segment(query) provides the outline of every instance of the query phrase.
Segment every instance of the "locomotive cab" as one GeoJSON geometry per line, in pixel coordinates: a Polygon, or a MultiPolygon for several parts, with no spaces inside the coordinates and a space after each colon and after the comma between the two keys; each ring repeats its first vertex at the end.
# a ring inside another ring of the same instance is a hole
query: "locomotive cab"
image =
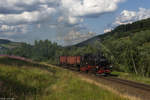
{"type": "Polygon", "coordinates": [[[95,55],[89,54],[87,54],[83,56],[83,62],[82,60],[83,64],[82,66],[84,66],[79,69],[82,71],[83,71],[90,72],[88,71],[93,72],[97,74],[109,74],[111,72],[110,68],[110,64],[107,59],[103,56],[99,54],[95,55]]]}

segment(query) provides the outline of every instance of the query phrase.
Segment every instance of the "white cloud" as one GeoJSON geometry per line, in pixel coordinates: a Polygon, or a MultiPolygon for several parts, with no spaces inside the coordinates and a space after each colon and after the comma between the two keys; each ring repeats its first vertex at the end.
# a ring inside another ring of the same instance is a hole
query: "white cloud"
{"type": "Polygon", "coordinates": [[[47,21],[51,21],[52,16],[55,14],[56,10],[55,6],[52,5],[58,2],[56,1],[58,0],[0,0],[0,33],[7,35],[22,34],[27,33],[29,28],[28,27],[38,23],[37,28],[40,28],[41,23],[46,20],[47,21]]]}
{"type": "Polygon", "coordinates": [[[114,11],[117,9],[117,5],[120,1],[121,2],[125,0],[59,0],[61,1],[57,0],[0,0],[0,23],[3,24],[17,24],[32,23],[40,21],[48,18],[57,11],[57,12],[63,14],[58,18],[58,22],[60,22],[64,21],[70,24],[77,24],[83,21],[83,18],[80,17],[91,16],[100,15],[100,14],[114,11]]]}
{"type": "Polygon", "coordinates": [[[28,9],[27,8],[27,7],[31,6],[35,5],[33,6],[38,6],[42,4],[55,3],[57,3],[57,0],[0,0],[0,8],[11,10],[16,10],[20,11],[28,9]]]}
{"type": "Polygon", "coordinates": [[[139,20],[150,18],[150,9],[141,8],[140,7],[138,11],[133,11],[123,10],[119,16],[118,16],[113,24],[114,25],[116,26],[119,25],[131,23],[139,20]]]}
{"type": "Polygon", "coordinates": [[[99,14],[109,12],[115,11],[117,8],[117,4],[122,1],[125,1],[123,0],[68,0],[70,1],[66,0],[61,0],[62,6],[62,8],[66,9],[69,14],[73,16],[85,16],[99,14]]]}
{"type": "Polygon", "coordinates": [[[73,24],[79,23],[83,21],[82,17],[93,16],[98,16],[104,13],[112,12],[116,10],[117,9],[117,5],[120,1],[121,2],[125,0],[61,0],[61,9],[63,10],[65,15],[68,16],[66,21],[68,21],[68,23],[73,24]]]}
{"type": "Polygon", "coordinates": [[[1,32],[6,35],[10,35],[8,36],[13,35],[17,33],[23,34],[27,32],[28,31],[27,27],[28,29],[28,26],[23,24],[21,25],[17,25],[13,26],[9,25],[1,25],[0,28],[0,32],[1,32]]]}
{"type": "Polygon", "coordinates": [[[109,29],[105,29],[104,32],[105,33],[113,31],[112,30],[110,27],[109,29]]]}
{"type": "Polygon", "coordinates": [[[15,28],[13,26],[3,25],[0,27],[1,32],[2,31],[14,30],[13,29],[15,28]]]}
{"type": "Polygon", "coordinates": [[[83,18],[76,17],[70,16],[69,15],[66,19],[66,20],[68,23],[69,24],[73,25],[78,24],[82,22],[83,22],[83,18]]]}
{"type": "Polygon", "coordinates": [[[68,45],[81,42],[82,41],[86,40],[96,35],[96,33],[92,32],[84,33],[73,30],[72,29],[69,33],[62,38],[65,42],[66,45],[68,45]]]}
{"type": "MultiPolygon", "coordinates": [[[[76,30],[70,31],[70,29],[74,29],[77,25],[80,26],[86,17],[97,17],[101,15],[102,14],[112,12],[116,10],[118,6],[118,2],[119,3],[125,0],[0,0],[0,32],[4,33],[8,35],[9,34],[23,33],[27,33],[29,25],[31,25],[31,28],[35,28],[37,29],[32,29],[33,31],[36,30],[40,30],[42,26],[47,25],[49,29],[50,28],[54,28],[62,26],[64,28],[60,29],[56,30],[56,31],[60,30],[59,34],[60,33],[67,35],[66,36],[63,40],[70,41],[80,41],[88,38],[93,36],[94,35],[90,33],[86,34],[82,32],[80,32],[82,27],[78,27],[76,30]]],[[[32,33],[34,32],[29,32],[32,33]]]]}
{"type": "Polygon", "coordinates": [[[53,8],[49,8],[49,7],[45,5],[43,6],[42,7],[39,11],[35,11],[29,12],[26,11],[20,14],[0,14],[0,22],[3,24],[18,24],[22,23],[20,24],[25,23],[31,23],[35,22],[40,21],[47,18],[51,16],[51,14],[55,12],[55,9],[53,8]]]}
{"type": "Polygon", "coordinates": [[[70,16],[68,16],[68,21],[70,24],[74,24],[78,23],[78,18],[70,16]]]}

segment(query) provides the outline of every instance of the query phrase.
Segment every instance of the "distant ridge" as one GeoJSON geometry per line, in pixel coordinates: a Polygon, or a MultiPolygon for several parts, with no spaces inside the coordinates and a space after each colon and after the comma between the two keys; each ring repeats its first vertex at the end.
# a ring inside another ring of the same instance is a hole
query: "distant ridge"
{"type": "Polygon", "coordinates": [[[10,40],[4,39],[0,39],[0,44],[6,44],[12,42],[10,40]]]}
{"type": "Polygon", "coordinates": [[[6,39],[0,39],[0,50],[5,50],[3,49],[7,50],[5,49],[11,49],[17,47],[21,45],[21,42],[16,42],[6,39]]]}
{"type": "Polygon", "coordinates": [[[74,45],[74,46],[79,47],[86,46],[86,45],[94,43],[97,39],[97,41],[101,41],[101,40],[98,36],[94,36],[96,37],[93,37],[84,41],[74,45]]]}
{"type": "Polygon", "coordinates": [[[109,36],[115,36],[117,38],[125,37],[133,34],[134,33],[146,30],[150,30],[150,18],[149,18],[147,19],[146,19],[134,22],[131,24],[121,25],[117,27],[113,30],[110,32],[109,32],[96,36],[84,41],[74,45],[73,46],[79,47],[86,46],[86,45],[94,43],[97,39],[97,41],[101,41],[101,42],[105,40],[105,38],[107,38],[109,36]]]}

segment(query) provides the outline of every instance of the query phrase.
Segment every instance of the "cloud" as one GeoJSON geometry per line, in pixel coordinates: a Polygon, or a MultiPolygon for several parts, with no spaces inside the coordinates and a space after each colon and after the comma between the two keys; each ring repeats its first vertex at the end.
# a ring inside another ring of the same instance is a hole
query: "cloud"
{"type": "Polygon", "coordinates": [[[111,32],[113,30],[110,28],[107,29],[106,30],[105,28],[104,33],[111,32]]]}
{"type": "Polygon", "coordinates": [[[99,15],[104,13],[111,12],[115,11],[117,9],[117,5],[120,1],[121,2],[125,0],[0,0],[0,23],[3,24],[18,24],[33,23],[38,22],[45,19],[50,18],[54,13],[58,12],[60,15],[58,18],[58,22],[62,22],[63,21],[69,24],[75,25],[80,23],[83,22],[83,17],[99,15]]]}
{"type": "MultiPolygon", "coordinates": [[[[60,17],[58,17],[57,22],[59,23],[63,23],[73,27],[76,27],[77,25],[82,26],[81,24],[84,20],[86,18],[92,18],[99,17],[101,15],[115,11],[118,7],[118,3],[125,1],[126,0],[61,0],[60,7],[59,11],[60,10],[62,12],[60,17]]],[[[72,44],[80,42],[89,38],[95,35],[96,34],[90,34],[88,33],[86,28],[85,27],[83,28],[87,31],[82,32],[80,30],[82,30],[83,27],[79,28],[79,30],[74,30],[74,29],[68,31],[64,38],[62,35],[62,38],[65,42],[65,44],[72,44]]]]}
{"type": "Polygon", "coordinates": [[[9,36],[13,35],[17,33],[23,34],[27,32],[28,30],[28,26],[26,25],[17,25],[13,26],[7,25],[1,25],[0,28],[0,32],[6,35],[10,35],[9,36]]]}
{"type": "MultiPolygon", "coordinates": [[[[51,33],[46,31],[53,31],[52,33],[56,31],[56,35],[58,31],[60,33],[58,34],[62,34],[65,36],[64,40],[67,41],[75,41],[75,42],[83,40],[93,36],[86,31],[82,32],[83,28],[85,29],[83,30],[88,30],[82,24],[85,18],[89,18],[98,17],[103,14],[115,11],[118,7],[118,3],[119,3],[125,0],[0,0],[0,33],[7,35],[15,35],[17,38],[22,36],[17,36],[16,34],[20,35],[20,32],[24,34],[29,32],[31,36],[31,34],[36,35],[44,32],[47,33],[51,33]],[[30,28],[32,28],[32,31],[30,31],[30,28]],[[55,31],[53,30],[56,29],[55,31]]],[[[32,37],[26,36],[30,38],[32,37]]]]}
{"type": "Polygon", "coordinates": [[[37,22],[45,19],[49,17],[50,17],[50,16],[54,11],[55,13],[55,9],[54,8],[50,8],[46,5],[42,5],[41,7],[42,7],[39,11],[35,11],[29,12],[25,11],[19,14],[0,14],[0,23],[3,24],[17,24],[32,23],[37,22]]]}
{"type": "Polygon", "coordinates": [[[101,15],[102,14],[112,12],[116,10],[117,8],[118,3],[125,1],[123,0],[68,0],[70,1],[66,0],[61,0],[61,11],[62,9],[67,19],[66,21],[68,21],[68,23],[73,24],[79,23],[83,21],[83,19],[81,18],[86,17],[93,17],[97,16],[97,17],[101,15]]]}
{"type": "Polygon", "coordinates": [[[87,16],[104,13],[108,12],[112,12],[116,10],[117,8],[117,4],[122,1],[124,0],[68,0],[70,1],[66,0],[61,0],[62,8],[66,9],[66,10],[70,15],[75,16],[87,16]]]}
{"type": "Polygon", "coordinates": [[[0,0],[0,9],[2,9],[7,11],[11,10],[9,11],[24,11],[28,10],[32,8],[33,11],[34,6],[36,8],[40,5],[46,4],[49,5],[47,4],[56,5],[58,1],[59,0],[0,0]]]}
{"type": "Polygon", "coordinates": [[[83,33],[75,30],[71,30],[69,33],[62,38],[60,38],[64,40],[66,45],[69,45],[81,42],[82,41],[86,40],[96,35],[97,34],[93,32],[83,33]]]}
{"type": "Polygon", "coordinates": [[[63,22],[67,24],[72,25],[81,24],[79,23],[83,22],[83,18],[75,17],[67,15],[66,17],[62,16],[58,17],[57,22],[63,22]]]}
{"type": "Polygon", "coordinates": [[[131,23],[139,20],[150,18],[150,9],[141,8],[140,7],[138,11],[133,11],[123,10],[119,16],[118,16],[113,24],[114,25],[116,26],[119,25],[131,23]]]}

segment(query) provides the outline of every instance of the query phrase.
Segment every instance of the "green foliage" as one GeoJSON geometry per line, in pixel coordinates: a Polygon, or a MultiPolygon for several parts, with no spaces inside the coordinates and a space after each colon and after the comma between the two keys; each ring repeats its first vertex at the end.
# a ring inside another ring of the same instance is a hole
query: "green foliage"
{"type": "Polygon", "coordinates": [[[148,19],[147,19],[135,22],[131,24],[123,25],[119,26],[112,31],[102,35],[98,36],[102,42],[101,45],[102,48],[101,49],[102,51],[105,55],[114,65],[114,69],[121,71],[128,72],[136,73],[136,74],[144,76],[150,76],[150,65],[149,60],[150,62],[150,54],[149,56],[150,47],[149,49],[150,43],[150,18],[148,19]]]}
{"type": "Polygon", "coordinates": [[[62,47],[58,45],[55,43],[53,43],[47,40],[43,41],[42,40],[38,41],[35,41],[34,45],[33,45],[28,44],[24,43],[23,42],[21,46],[14,49],[9,50],[7,53],[11,55],[16,55],[32,59],[36,61],[44,61],[48,62],[52,64],[58,64],[59,62],[59,56],[68,55],[73,56],[78,55],[82,55],[90,53],[96,54],[96,53],[100,52],[100,44],[97,40],[94,44],[91,45],[91,44],[84,47],[75,47],[75,46],[70,48],[68,47],[62,47]]]}
{"type": "Polygon", "coordinates": [[[123,25],[119,26],[113,30],[114,31],[92,38],[95,40],[89,39],[89,41],[83,42],[83,44],[88,44],[81,47],[82,43],[81,44],[80,42],[80,46],[74,45],[76,46],[63,47],[51,42],[47,40],[41,41],[43,40],[37,41],[35,41],[34,45],[23,43],[18,47],[14,49],[9,50],[7,53],[8,54],[16,55],[32,59],[38,61],[46,61],[52,64],[58,64],[59,62],[59,56],[67,55],[71,56],[78,55],[82,55],[90,53],[93,54],[101,53],[102,52],[113,65],[114,63],[114,69],[121,71],[135,73],[144,76],[150,76],[150,62],[149,64],[150,58],[150,19],[139,21],[131,24],[123,25]]]}
{"type": "Polygon", "coordinates": [[[36,61],[51,61],[51,63],[56,63],[56,57],[58,57],[63,54],[63,50],[61,49],[64,49],[60,46],[59,46],[55,43],[53,43],[47,40],[43,41],[42,40],[38,41],[35,41],[34,45],[31,45],[26,43],[22,43],[21,46],[18,47],[7,51],[7,54],[20,56],[32,59],[36,61]]]}
{"type": "Polygon", "coordinates": [[[146,76],[150,76],[150,64],[149,62],[150,58],[149,53],[150,55],[149,49],[150,51],[150,30],[146,30],[144,31],[139,32],[132,34],[132,35],[119,38],[118,37],[112,36],[111,37],[104,40],[103,43],[102,50],[109,60],[110,59],[114,64],[114,65],[118,70],[128,72],[132,72],[141,75],[146,76]]]}
{"type": "Polygon", "coordinates": [[[102,40],[102,41],[113,36],[113,37],[118,38],[129,36],[135,35],[133,34],[141,31],[149,30],[150,28],[150,17],[149,19],[145,19],[140,21],[135,22],[131,24],[121,25],[117,27],[113,30],[110,32],[106,33],[102,35],[97,36],[102,40]]]}
{"type": "Polygon", "coordinates": [[[150,78],[139,75],[137,75],[133,73],[127,73],[123,72],[113,71],[112,74],[113,74],[120,78],[124,79],[138,82],[148,84],[150,84],[150,78]]]}

